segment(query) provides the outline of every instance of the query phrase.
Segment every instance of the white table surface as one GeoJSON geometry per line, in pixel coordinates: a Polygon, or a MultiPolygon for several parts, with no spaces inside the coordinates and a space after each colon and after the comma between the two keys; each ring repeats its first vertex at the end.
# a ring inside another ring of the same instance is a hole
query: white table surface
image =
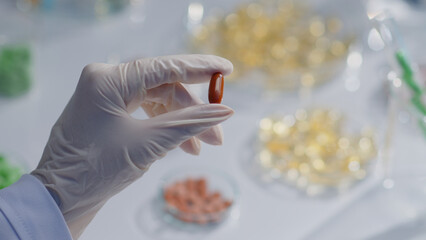
{"type": "MultiPolygon", "coordinates": [[[[163,159],[155,163],[143,177],[108,202],[89,226],[80,239],[101,239],[105,240],[122,239],[160,239],[164,234],[141,229],[141,223],[151,228],[150,223],[144,223],[141,219],[149,219],[152,201],[156,197],[161,180],[170,170],[180,166],[193,164],[217,168],[229,173],[236,181],[240,189],[239,219],[228,222],[210,231],[192,236],[188,234],[186,239],[425,239],[423,213],[426,197],[426,143],[413,126],[398,124],[394,141],[394,165],[395,187],[387,191],[373,180],[364,186],[344,195],[324,200],[273,194],[255,183],[250,175],[245,172],[241,160],[241,153],[251,150],[248,143],[254,132],[258,121],[266,114],[277,108],[277,100],[258,99],[241,89],[227,86],[224,103],[234,108],[236,112],[232,118],[223,124],[225,139],[224,146],[216,147],[203,145],[200,156],[194,157],[177,150],[172,151],[163,159]]],[[[145,1],[142,6],[137,6],[109,19],[98,22],[69,19],[65,20],[54,16],[36,17],[35,28],[29,19],[35,19],[18,12],[5,3],[0,4],[0,21],[10,21],[10,25],[30,26],[35,51],[34,68],[35,76],[33,89],[25,96],[14,99],[0,99],[0,150],[13,153],[27,160],[30,169],[36,167],[52,127],[74,90],[82,68],[90,62],[121,61],[141,57],[185,53],[185,17],[189,1],[145,1]]],[[[421,10],[411,10],[403,4],[406,9],[398,16],[410,50],[419,61],[425,61],[422,46],[426,39],[426,18],[421,15],[421,10]]],[[[377,71],[385,64],[385,58],[380,54],[366,50],[361,78],[368,79],[378,75],[377,71]]],[[[362,81],[365,97],[374,98],[375,91],[380,88],[380,81],[362,81]]],[[[287,105],[282,109],[292,109],[296,102],[294,95],[288,94],[281,99],[287,105]]],[[[326,86],[318,89],[319,96],[326,96],[328,91],[326,86]]],[[[384,111],[377,105],[371,104],[372,111],[384,111]]],[[[194,89],[202,93],[206,90],[206,86],[194,89]]],[[[144,113],[136,112],[135,117],[144,118],[144,113]]],[[[345,94],[343,90],[341,104],[345,106],[345,94]]],[[[0,35],[11,29],[0,29],[0,35]]],[[[393,6],[401,6],[400,2],[394,2],[393,6]]],[[[166,226],[158,231],[168,231],[166,226]]]]}

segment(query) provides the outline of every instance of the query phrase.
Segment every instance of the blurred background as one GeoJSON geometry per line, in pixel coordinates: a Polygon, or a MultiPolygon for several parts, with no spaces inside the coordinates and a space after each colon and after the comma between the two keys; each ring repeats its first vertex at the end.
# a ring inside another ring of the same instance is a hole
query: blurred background
{"type": "MultiPolygon", "coordinates": [[[[108,202],[89,226],[80,239],[312,239],[426,239],[426,70],[426,51],[423,46],[426,41],[426,1],[420,0],[315,0],[202,1],[98,0],[6,0],[0,2],[0,188],[6,187],[36,167],[53,126],[74,91],[83,67],[92,62],[120,63],[147,57],[192,53],[214,54],[230,59],[234,65],[234,73],[225,79],[224,103],[235,109],[235,115],[223,124],[225,139],[223,146],[202,146],[201,156],[191,156],[178,149],[171,152],[163,159],[155,163],[143,177],[108,202]],[[202,221],[199,215],[182,217],[182,209],[176,209],[165,196],[166,189],[177,181],[194,177],[205,178],[210,189],[221,194],[230,204],[214,220],[202,221]]],[[[208,84],[189,87],[207,102],[208,84]]],[[[145,118],[143,111],[138,110],[133,117],[145,118]]]]}

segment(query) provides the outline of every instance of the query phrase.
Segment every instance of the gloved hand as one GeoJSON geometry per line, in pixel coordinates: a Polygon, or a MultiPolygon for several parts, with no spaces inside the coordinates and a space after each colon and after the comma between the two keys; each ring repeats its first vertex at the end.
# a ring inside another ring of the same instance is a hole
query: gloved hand
{"type": "Polygon", "coordinates": [[[73,237],[78,238],[87,225],[108,199],[119,192],[142,175],[154,161],[165,156],[167,152],[180,145],[185,151],[196,154],[200,151],[200,140],[213,145],[221,144],[222,136],[220,128],[216,125],[230,117],[233,113],[231,108],[218,104],[204,104],[180,83],[190,84],[208,82],[214,72],[221,72],[225,75],[232,73],[232,64],[227,60],[216,56],[200,55],[182,55],[144,59],[118,65],[100,64],[90,64],[84,68],[75,92],[62,114],[54,126],[38,167],[31,173],[42,182],[57,201],[73,237]],[[141,106],[151,118],[144,120],[133,119],[129,114],[141,106]]]}

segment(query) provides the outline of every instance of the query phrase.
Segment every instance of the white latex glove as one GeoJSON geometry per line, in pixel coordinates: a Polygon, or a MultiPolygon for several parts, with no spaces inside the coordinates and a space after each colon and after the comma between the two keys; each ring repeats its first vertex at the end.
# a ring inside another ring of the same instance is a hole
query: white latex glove
{"type": "Polygon", "coordinates": [[[221,72],[225,75],[232,73],[232,64],[227,60],[216,56],[200,55],[180,55],[137,60],[133,62],[118,65],[100,64],[90,64],[84,68],[75,92],[62,114],[54,126],[38,167],[32,172],[46,187],[56,199],[74,238],[78,238],[89,222],[108,199],[119,192],[142,175],[154,161],[165,156],[167,152],[180,145],[185,151],[196,154],[200,151],[199,139],[214,146],[222,143],[221,129],[216,125],[230,117],[233,113],[231,108],[218,104],[204,104],[180,83],[190,84],[208,82],[214,72],[221,72]],[[141,105],[151,118],[144,120],[133,119],[129,114],[141,105]]]}

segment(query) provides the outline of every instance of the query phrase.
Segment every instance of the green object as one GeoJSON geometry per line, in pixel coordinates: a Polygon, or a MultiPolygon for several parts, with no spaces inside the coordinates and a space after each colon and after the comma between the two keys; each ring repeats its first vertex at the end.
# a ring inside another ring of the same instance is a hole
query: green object
{"type": "Polygon", "coordinates": [[[7,45],[0,48],[0,95],[8,96],[10,97],[20,95],[26,92],[30,89],[31,85],[31,52],[29,46],[23,45],[7,45]]]}
{"type": "Polygon", "coordinates": [[[407,59],[402,51],[397,51],[395,55],[398,63],[402,69],[402,79],[408,86],[413,92],[413,97],[411,98],[411,102],[416,110],[423,116],[418,119],[418,124],[424,135],[426,138],[426,122],[423,120],[426,116],[426,105],[422,100],[424,93],[421,87],[414,79],[414,73],[407,59]]]}
{"type": "Polygon", "coordinates": [[[402,77],[402,78],[410,88],[411,88],[415,95],[421,95],[423,92],[419,85],[414,81],[413,76],[414,75],[410,74],[404,73],[402,77]]]}
{"type": "Polygon", "coordinates": [[[7,161],[5,157],[0,155],[0,189],[2,189],[11,185],[17,181],[22,175],[22,171],[19,167],[13,166],[7,161]]]}
{"type": "Polygon", "coordinates": [[[396,58],[399,64],[402,68],[404,73],[411,74],[411,75],[413,74],[413,70],[412,70],[410,65],[407,59],[402,51],[397,51],[396,54],[396,58]]]}
{"type": "Polygon", "coordinates": [[[421,95],[423,92],[420,86],[415,82],[413,74],[413,71],[407,59],[403,53],[402,51],[397,51],[396,54],[396,58],[399,64],[402,69],[402,78],[403,80],[415,94],[416,95],[421,95]]]}
{"type": "Polygon", "coordinates": [[[417,95],[418,96],[414,96],[411,100],[411,101],[416,109],[424,116],[426,116],[426,107],[424,103],[422,101],[421,97],[417,95]]]}

